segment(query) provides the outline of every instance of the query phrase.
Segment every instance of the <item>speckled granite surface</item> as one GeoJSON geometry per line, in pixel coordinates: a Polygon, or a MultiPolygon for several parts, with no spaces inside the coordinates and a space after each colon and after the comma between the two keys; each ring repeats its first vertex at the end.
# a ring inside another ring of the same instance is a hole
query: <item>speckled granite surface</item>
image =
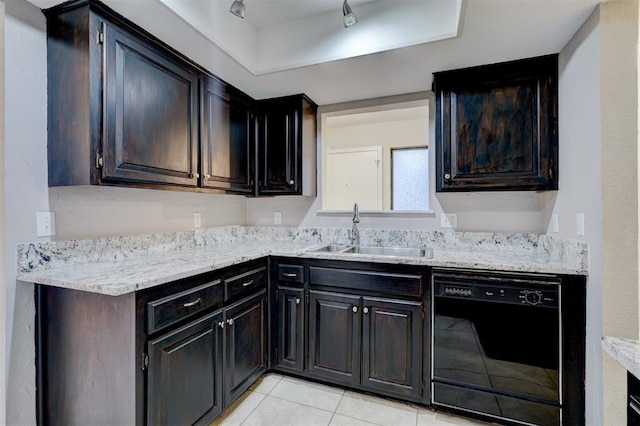
{"type": "Polygon", "coordinates": [[[640,379],[640,341],[636,340],[603,336],[601,343],[602,347],[606,353],[607,353],[623,366],[631,373],[639,379],[640,379]]]}
{"type": "Polygon", "coordinates": [[[80,240],[28,243],[18,245],[18,280],[112,295],[120,295],[270,255],[374,262],[492,270],[586,275],[588,254],[586,243],[533,234],[465,233],[430,231],[385,231],[364,229],[360,231],[360,245],[375,246],[433,247],[434,258],[397,257],[336,253],[314,253],[309,251],[328,243],[349,243],[349,230],[338,228],[315,228],[245,227],[233,226],[181,232],[171,232],[80,240]]]}

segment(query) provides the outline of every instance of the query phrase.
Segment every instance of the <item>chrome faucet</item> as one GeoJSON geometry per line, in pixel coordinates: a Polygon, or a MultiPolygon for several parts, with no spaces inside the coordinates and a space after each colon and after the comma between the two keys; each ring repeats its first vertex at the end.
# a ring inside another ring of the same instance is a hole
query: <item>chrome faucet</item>
{"type": "Polygon", "coordinates": [[[350,237],[350,241],[352,245],[360,245],[359,232],[357,225],[360,222],[358,204],[354,202],[352,223],[353,223],[350,237]]]}

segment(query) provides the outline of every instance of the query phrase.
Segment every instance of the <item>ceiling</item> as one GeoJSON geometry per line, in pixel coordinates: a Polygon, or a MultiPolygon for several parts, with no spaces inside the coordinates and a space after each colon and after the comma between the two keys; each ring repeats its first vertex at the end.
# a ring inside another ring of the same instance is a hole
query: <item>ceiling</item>
{"type": "MultiPolygon", "coordinates": [[[[225,80],[258,99],[296,93],[306,93],[320,105],[430,90],[432,72],[535,56],[559,52],[588,17],[600,0],[348,0],[359,19],[358,25],[345,29],[342,24],[342,0],[246,0],[246,19],[242,20],[227,12],[233,0],[102,0],[109,6],[225,80]]],[[[56,0],[29,0],[41,9],[61,2],[56,0]]]]}

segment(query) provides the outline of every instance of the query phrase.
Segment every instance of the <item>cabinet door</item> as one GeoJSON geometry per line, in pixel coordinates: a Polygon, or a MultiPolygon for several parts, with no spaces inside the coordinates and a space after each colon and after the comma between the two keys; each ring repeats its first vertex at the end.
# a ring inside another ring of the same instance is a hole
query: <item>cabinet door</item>
{"type": "Polygon", "coordinates": [[[223,83],[211,78],[201,81],[202,141],[202,153],[200,178],[202,187],[224,190],[228,192],[253,193],[253,114],[250,100],[241,96],[223,83]]]}
{"type": "Polygon", "coordinates": [[[360,384],[360,374],[360,297],[356,296],[310,290],[309,308],[309,347],[308,370],[309,374],[329,379],[336,382],[350,384],[360,384]]]}
{"type": "Polygon", "coordinates": [[[420,398],[421,394],[422,372],[422,303],[416,302],[363,297],[363,306],[362,386],[369,389],[399,396],[420,398]]]}
{"type": "Polygon", "coordinates": [[[304,363],[304,289],[300,288],[296,288],[278,287],[278,349],[277,364],[281,367],[298,371],[303,371],[304,363]]]}
{"type": "Polygon", "coordinates": [[[147,425],[180,425],[208,424],[210,420],[221,412],[222,402],[222,341],[220,334],[223,313],[217,312],[149,342],[148,347],[149,361],[147,383],[147,425]]]}
{"type": "Polygon", "coordinates": [[[193,186],[197,184],[196,174],[197,164],[197,100],[198,80],[194,69],[169,53],[156,48],[150,43],[119,30],[107,24],[103,24],[104,29],[103,110],[103,156],[102,177],[104,181],[119,181],[157,183],[193,186]]]}
{"type": "Polygon", "coordinates": [[[261,373],[266,370],[267,355],[266,312],[266,289],[255,295],[243,300],[228,308],[225,313],[226,326],[225,357],[225,407],[229,404],[250,386],[254,380],[258,378],[261,373]]]}
{"type": "Polygon", "coordinates": [[[299,169],[301,158],[301,151],[299,134],[300,128],[300,112],[291,98],[263,101],[259,121],[259,153],[258,157],[259,171],[258,190],[259,194],[296,194],[300,192],[299,169]]]}
{"type": "Polygon", "coordinates": [[[557,99],[558,59],[557,54],[543,57],[437,73],[433,76],[436,96],[436,191],[503,190],[528,190],[557,189],[558,126],[557,99]]]}

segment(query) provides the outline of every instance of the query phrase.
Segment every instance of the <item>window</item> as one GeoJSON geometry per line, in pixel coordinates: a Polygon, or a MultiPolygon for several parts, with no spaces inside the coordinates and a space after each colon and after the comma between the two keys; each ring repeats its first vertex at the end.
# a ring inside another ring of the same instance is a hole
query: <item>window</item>
{"type": "Polygon", "coordinates": [[[428,147],[412,147],[410,148],[395,148],[391,149],[391,179],[392,183],[391,194],[391,209],[403,211],[428,211],[428,147]]]}

